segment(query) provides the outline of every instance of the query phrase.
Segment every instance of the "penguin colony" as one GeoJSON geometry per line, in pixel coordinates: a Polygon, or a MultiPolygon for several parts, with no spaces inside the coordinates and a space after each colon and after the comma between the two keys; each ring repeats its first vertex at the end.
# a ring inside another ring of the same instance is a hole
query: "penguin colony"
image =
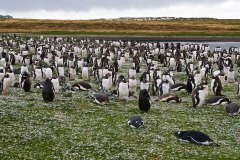
{"type": "MultiPolygon", "coordinates": [[[[223,49],[216,47],[214,51],[210,51],[209,45],[205,44],[146,42],[114,40],[115,41],[105,40],[87,39],[76,37],[23,37],[16,35],[7,35],[0,35],[0,83],[2,95],[7,96],[11,91],[13,87],[17,87],[22,88],[24,92],[30,92],[33,87],[42,89],[42,97],[45,102],[52,102],[57,95],[56,93],[61,92],[66,83],[70,82],[71,86],[64,89],[73,90],[94,91],[93,97],[95,102],[100,104],[105,103],[110,103],[109,93],[120,99],[124,99],[128,100],[130,96],[138,99],[138,107],[143,112],[148,112],[151,107],[151,100],[150,96],[157,97],[159,104],[170,102],[180,103],[183,101],[180,96],[181,92],[186,92],[192,100],[191,107],[197,108],[206,105],[213,105],[227,104],[226,108],[226,112],[231,115],[235,115],[239,113],[239,108],[237,104],[232,102],[229,98],[222,93],[226,83],[236,83],[236,94],[240,96],[240,86],[234,69],[234,65],[239,66],[240,59],[239,48],[233,46],[227,49],[223,49]],[[180,73],[187,78],[185,82],[175,78],[175,73],[180,73]],[[125,66],[130,66],[126,72],[122,70],[125,66]],[[95,85],[99,87],[91,87],[95,85]],[[135,95],[139,92],[139,96],[135,95]]],[[[143,125],[142,119],[135,117],[129,120],[129,125],[134,124],[130,121],[137,119],[143,125]]]]}

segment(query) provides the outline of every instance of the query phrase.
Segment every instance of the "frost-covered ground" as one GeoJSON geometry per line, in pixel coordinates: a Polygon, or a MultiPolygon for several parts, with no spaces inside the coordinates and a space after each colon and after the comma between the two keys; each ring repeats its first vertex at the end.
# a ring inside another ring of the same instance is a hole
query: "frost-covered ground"
{"type": "MultiPolygon", "coordinates": [[[[192,105],[190,95],[186,93],[177,93],[183,100],[181,104],[159,102],[156,97],[152,97],[152,106],[149,112],[142,114],[138,109],[136,98],[131,98],[127,101],[111,100],[110,104],[102,105],[95,104],[92,99],[88,98],[88,92],[78,91],[68,94],[71,91],[59,92],[53,102],[47,104],[42,100],[41,89],[32,89],[32,93],[26,93],[20,89],[12,88],[8,96],[0,96],[0,159],[240,159],[240,116],[232,117],[228,116],[224,110],[225,106],[219,106],[213,107],[205,106],[195,109],[191,108],[192,105]],[[207,134],[218,143],[221,147],[199,146],[179,141],[172,133],[177,130],[187,130],[192,129],[199,130],[207,134]],[[145,127],[138,129],[132,129],[127,126],[128,118],[134,115],[140,115],[143,119],[145,123],[145,127]]],[[[240,104],[239,99],[236,95],[236,84],[226,84],[223,93],[236,102],[240,104]]],[[[178,73],[174,72],[177,81],[186,79],[185,73],[178,73]]],[[[120,71],[126,74],[126,70],[130,67],[126,65],[120,71]]],[[[92,78],[92,82],[95,90],[97,88],[92,78]]]]}

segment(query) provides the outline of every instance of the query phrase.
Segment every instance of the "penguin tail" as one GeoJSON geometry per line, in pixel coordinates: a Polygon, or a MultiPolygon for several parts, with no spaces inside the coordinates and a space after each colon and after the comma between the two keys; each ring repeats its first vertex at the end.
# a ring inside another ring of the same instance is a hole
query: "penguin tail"
{"type": "Polygon", "coordinates": [[[210,145],[215,147],[219,147],[221,146],[217,143],[214,142],[210,145]]]}

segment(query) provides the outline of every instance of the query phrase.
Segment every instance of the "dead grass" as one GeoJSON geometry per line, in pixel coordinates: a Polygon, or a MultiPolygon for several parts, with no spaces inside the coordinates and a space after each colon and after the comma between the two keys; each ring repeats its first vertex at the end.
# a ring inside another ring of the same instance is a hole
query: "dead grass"
{"type": "Polygon", "coordinates": [[[0,20],[0,32],[34,33],[49,32],[83,32],[104,33],[102,32],[115,34],[122,33],[153,33],[157,34],[176,33],[195,33],[200,35],[203,33],[220,35],[229,34],[234,36],[234,34],[239,35],[240,29],[240,20],[225,20],[203,19],[183,20],[159,21],[144,21],[122,20],[47,20],[25,19],[10,19],[8,20],[0,20]]]}

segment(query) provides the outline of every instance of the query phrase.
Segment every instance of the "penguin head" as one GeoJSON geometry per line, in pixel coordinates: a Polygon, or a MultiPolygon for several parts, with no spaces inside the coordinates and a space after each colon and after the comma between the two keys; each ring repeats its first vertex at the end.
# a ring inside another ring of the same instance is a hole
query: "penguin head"
{"type": "Polygon", "coordinates": [[[149,94],[148,90],[146,89],[142,89],[141,91],[140,89],[140,94],[138,95],[146,97],[150,97],[149,94]]]}
{"type": "Polygon", "coordinates": [[[176,97],[176,102],[178,103],[182,101],[182,99],[178,97],[176,97]]]}
{"type": "Polygon", "coordinates": [[[174,133],[177,138],[181,138],[183,136],[183,132],[181,131],[175,131],[174,133]]]}

